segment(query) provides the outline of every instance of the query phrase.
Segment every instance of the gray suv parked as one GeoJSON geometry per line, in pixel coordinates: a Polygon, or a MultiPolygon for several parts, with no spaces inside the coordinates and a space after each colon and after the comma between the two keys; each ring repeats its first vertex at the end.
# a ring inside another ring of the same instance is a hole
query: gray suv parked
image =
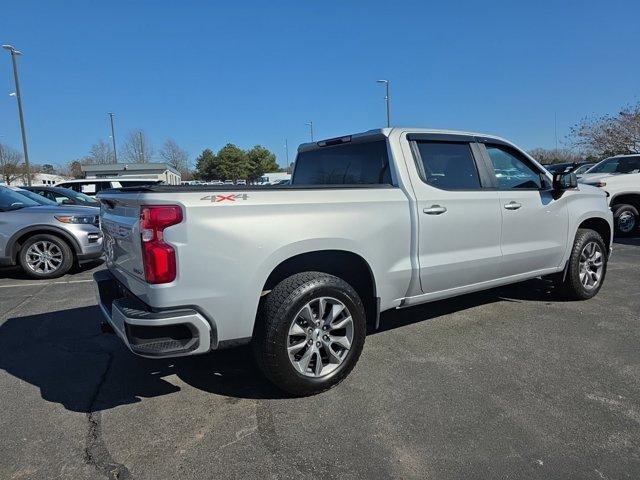
{"type": "Polygon", "coordinates": [[[91,207],[74,207],[51,205],[44,205],[10,188],[0,186],[0,265],[5,266],[18,264],[30,276],[36,278],[54,278],[63,275],[76,263],[80,263],[100,257],[102,251],[102,234],[99,229],[99,209],[91,207]]]}

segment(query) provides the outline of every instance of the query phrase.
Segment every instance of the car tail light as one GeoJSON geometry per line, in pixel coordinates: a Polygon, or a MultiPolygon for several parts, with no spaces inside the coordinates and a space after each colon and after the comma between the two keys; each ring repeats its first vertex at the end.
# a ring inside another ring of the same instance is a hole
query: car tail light
{"type": "Polygon", "coordinates": [[[164,242],[163,234],[164,228],[180,223],[183,219],[182,209],[176,205],[154,205],[152,206],[142,206],[140,216],[140,230],[145,277],[147,282],[153,284],[168,283],[175,280],[177,272],[175,251],[172,246],[164,242]]]}

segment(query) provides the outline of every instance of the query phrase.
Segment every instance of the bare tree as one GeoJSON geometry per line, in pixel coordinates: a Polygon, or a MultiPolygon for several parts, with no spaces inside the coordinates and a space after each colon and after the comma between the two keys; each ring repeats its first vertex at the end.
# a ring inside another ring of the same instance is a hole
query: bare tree
{"type": "Polygon", "coordinates": [[[62,169],[60,173],[64,176],[70,177],[76,179],[84,178],[84,173],[82,170],[82,165],[87,163],[85,159],[76,159],[78,160],[73,160],[66,164],[62,169]]]}
{"type": "Polygon", "coordinates": [[[152,147],[145,134],[142,130],[135,130],[130,132],[123,146],[123,158],[131,163],[149,163],[153,158],[154,152],[152,147]]]}
{"type": "Polygon", "coordinates": [[[106,142],[100,139],[96,144],[92,145],[89,151],[89,155],[85,158],[86,162],[92,164],[108,164],[114,162],[114,153],[112,147],[106,142]]]}
{"type": "Polygon", "coordinates": [[[181,149],[173,139],[167,139],[164,143],[159,153],[160,157],[166,162],[178,170],[181,174],[188,171],[189,164],[188,154],[185,150],[181,149]]]}
{"type": "Polygon", "coordinates": [[[586,117],[571,128],[568,138],[572,145],[587,153],[600,157],[610,156],[620,154],[629,154],[640,153],[640,103],[632,106],[627,106],[615,115],[606,115],[598,117],[586,117]]]}
{"type": "Polygon", "coordinates": [[[569,149],[552,149],[536,148],[528,152],[531,156],[541,163],[545,165],[560,163],[571,163],[583,161],[584,157],[580,154],[569,149]]]}
{"type": "Polygon", "coordinates": [[[24,166],[22,163],[22,155],[16,150],[6,145],[0,144],[0,174],[3,181],[8,185],[13,181],[21,177],[24,172],[24,166]]]}

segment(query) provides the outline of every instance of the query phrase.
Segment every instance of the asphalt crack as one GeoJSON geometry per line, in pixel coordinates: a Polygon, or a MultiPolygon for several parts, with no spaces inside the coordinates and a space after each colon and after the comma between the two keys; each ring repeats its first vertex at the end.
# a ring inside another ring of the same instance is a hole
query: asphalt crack
{"type": "Polygon", "coordinates": [[[38,290],[33,294],[28,295],[19,303],[13,307],[9,308],[6,312],[1,312],[0,317],[0,324],[2,324],[4,319],[8,319],[11,314],[18,309],[23,306],[35,297],[41,295],[44,291],[50,285],[46,283],[43,287],[38,290]]]}
{"type": "Polygon", "coordinates": [[[108,362],[89,404],[88,413],[86,414],[88,425],[88,430],[86,438],[86,445],[84,453],[84,459],[87,464],[92,466],[110,480],[133,480],[133,476],[125,465],[117,462],[112,458],[111,454],[106,446],[102,437],[102,418],[101,411],[95,411],[95,405],[99,397],[101,389],[105,383],[113,361],[113,354],[109,352],[105,352],[108,356],[108,362]]]}

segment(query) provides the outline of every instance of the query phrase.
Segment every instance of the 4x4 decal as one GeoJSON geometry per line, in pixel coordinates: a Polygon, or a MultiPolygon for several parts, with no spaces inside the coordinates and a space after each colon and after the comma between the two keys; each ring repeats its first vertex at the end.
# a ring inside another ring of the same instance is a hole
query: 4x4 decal
{"type": "Polygon", "coordinates": [[[209,201],[212,203],[217,203],[226,201],[230,201],[234,202],[237,200],[248,200],[248,194],[218,194],[216,195],[206,195],[199,200],[205,201],[209,201]]]}

